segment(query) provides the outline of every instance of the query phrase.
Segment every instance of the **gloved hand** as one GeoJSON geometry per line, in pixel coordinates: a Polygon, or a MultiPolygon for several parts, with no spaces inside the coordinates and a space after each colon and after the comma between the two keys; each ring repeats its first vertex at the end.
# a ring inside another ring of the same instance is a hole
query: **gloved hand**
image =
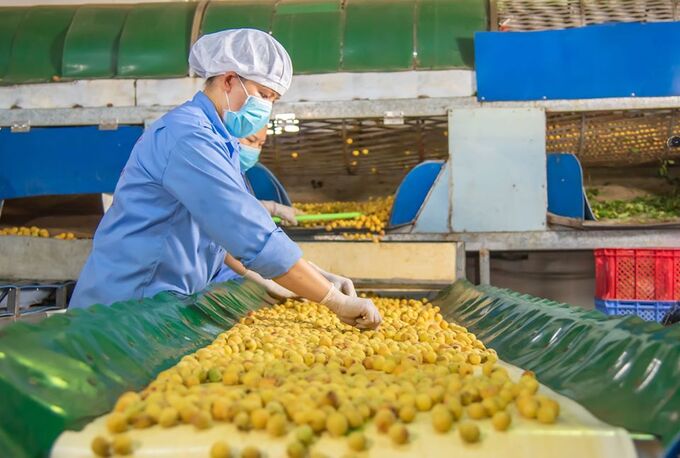
{"type": "Polygon", "coordinates": [[[274,304],[280,302],[288,298],[293,298],[298,296],[296,294],[281,286],[272,280],[266,279],[256,272],[247,269],[243,276],[246,279],[250,280],[263,287],[266,291],[269,297],[264,299],[269,303],[274,304]]]}
{"type": "Polygon", "coordinates": [[[281,218],[281,224],[285,226],[289,225],[296,226],[298,223],[296,216],[305,213],[293,207],[286,206],[273,201],[260,201],[267,210],[271,216],[276,216],[281,218]]]}
{"type": "Polygon", "coordinates": [[[351,279],[328,272],[320,268],[313,263],[308,261],[309,264],[315,269],[325,278],[331,283],[341,292],[349,296],[353,297],[357,296],[353,283],[351,279]]]}
{"type": "Polygon", "coordinates": [[[337,315],[342,322],[356,327],[360,329],[375,329],[380,325],[382,318],[377,308],[370,299],[348,296],[340,292],[336,287],[332,285],[329,291],[320,303],[326,306],[337,315]]]}

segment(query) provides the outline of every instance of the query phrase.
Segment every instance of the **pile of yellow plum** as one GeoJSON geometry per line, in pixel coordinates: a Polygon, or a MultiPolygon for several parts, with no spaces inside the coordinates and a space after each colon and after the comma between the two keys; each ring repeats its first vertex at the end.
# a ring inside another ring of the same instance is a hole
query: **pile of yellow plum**
{"type": "MultiPolygon", "coordinates": [[[[35,226],[27,227],[9,227],[0,229],[0,236],[4,235],[13,236],[20,236],[35,237],[48,238],[51,236],[49,230],[35,226]]],[[[64,232],[54,236],[57,239],[72,240],[76,239],[75,235],[71,232],[64,232]]]]}
{"type": "MultiPolygon", "coordinates": [[[[543,423],[554,423],[561,408],[555,400],[538,394],[539,384],[532,373],[526,372],[517,380],[512,380],[506,369],[498,365],[496,353],[463,327],[446,321],[437,307],[424,300],[374,297],[374,301],[385,319],[378,330],[360,331],[342,323],[325,307],[315,303],[292,300],[250,313],[231,329],[219,335],[213,343],[181,359],[177,365],[160,373],[143,391],[123,393],[107,420],[108,436],[98,436],[91,444],[96,455],[129,454],[143,445],[132,441],[126,431],[153,427],[170,428],[186,423],[200,430],[227,421],[242,431],[265,430],[271,437],[286,441],[288,457],[319,457],[338,454],[338,450],[325,450],[316,443],[323,434],[344,439],[348,454],[370,450],[372,443],[365,430],[371,423],[379,433],[390,438],[396,448],[416,439],[409,432],[409,424],[419,416],[427,418],[434,434],[458,434],[464,442],[473,443],[482,440],[478,422],[487,419],[498,432],[510,429],[513,416],[517,415],[543,423]]],[[[255,441],[239,450],[225,438],[210,445],[211,458],[262,456],[266,451],[258,448],[255,441]]]]}
{"type": "MultiPolygon", "coordinates": [[[[309,214],[319,214],[353,212],[361,212],[362,216],[352,219],[344,219],[332,221],[325,225],[325,231],[340,231],[346,239],[357,240],[373,240],[378,241],[380,236],[384,236],[394,198],[393,196],[371,198],[366,201],[355,202],[345,201],[318,203],[297,203],[293,206],[309,214]],[[344,229],[358,230],[362,232],[342,232],[344,229]]],[[[300,227],[318,227],[318,222],[300,222],[300,227]]]]}

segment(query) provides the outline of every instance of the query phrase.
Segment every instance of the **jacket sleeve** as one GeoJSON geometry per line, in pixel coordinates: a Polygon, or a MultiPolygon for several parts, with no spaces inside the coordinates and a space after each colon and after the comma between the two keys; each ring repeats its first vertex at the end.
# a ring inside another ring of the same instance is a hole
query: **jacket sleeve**
{"type": "Polygon", "coordinates": [[[212,239],[246,266],[266,278],[274,278],[284,274],[299,260],[302,254],[300,248],[272,221],[271,217],[257,199],[246,190],[240,172],[226,157],[209,133],[198,130],[180,139],[170,152],[161,183],[190,213],[200,226],[212,239]]]}

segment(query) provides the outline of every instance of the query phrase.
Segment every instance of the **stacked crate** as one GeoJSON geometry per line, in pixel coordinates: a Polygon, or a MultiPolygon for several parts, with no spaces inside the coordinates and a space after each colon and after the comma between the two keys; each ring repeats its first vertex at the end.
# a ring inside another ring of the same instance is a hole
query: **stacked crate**
{"type": "Polygon", "coordinates": [[[626,315],[635,314],[646,320],[662,321],[666,314],[674,307],[680,304],[680,249],[595,249],[596,275],[596,308],[609,315],[626,315]]]}

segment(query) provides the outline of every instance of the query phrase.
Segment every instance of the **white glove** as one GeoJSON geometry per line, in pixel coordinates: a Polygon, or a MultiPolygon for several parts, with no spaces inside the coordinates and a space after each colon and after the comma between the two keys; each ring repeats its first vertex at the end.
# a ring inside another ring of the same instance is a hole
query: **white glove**
{"type": "MultiPolygon", "coordinates": [[[[247,269],[243,276],[246,279],[250,280],[264,288],[271,299],[273,299],[273,303],[277,303],[288,298],[293,298],[298,296],[296,294],[283,287],[272,280],[266,279],[256,272],[247,269]]],[[[272,303],[272,301],[266,301],[272,303]]]]}
{"type": "Polygon", "coordinates": [[[302,214],[302,211],[289,206],[283,205],[273,201],[260,201],[261,203],[267,210],[271,216],[276,216],[281,218],[281,222],[283,226],[289,225],[296,226],[298,223],[296,216],[302,214]]]}
{"type": "Polygon", "coordinates": [[[357,296],[353,283],[351,279],[328,272],[320,268],[313,263],[308,261],[309,264],[315,269],[325,278],[331,283],[341,292],[349,296],[353,297],[357,296]]]}
{"type": "Polygon", "coordinates": [[[360,329],[375,329],[380,325],[382,318],[377,308],[370,299],[348,296],[342,293],[333,286],[331,286],[330,290],[320,303],[326,306],[337,315],[342,322],[356,327],[360,329]]]}

